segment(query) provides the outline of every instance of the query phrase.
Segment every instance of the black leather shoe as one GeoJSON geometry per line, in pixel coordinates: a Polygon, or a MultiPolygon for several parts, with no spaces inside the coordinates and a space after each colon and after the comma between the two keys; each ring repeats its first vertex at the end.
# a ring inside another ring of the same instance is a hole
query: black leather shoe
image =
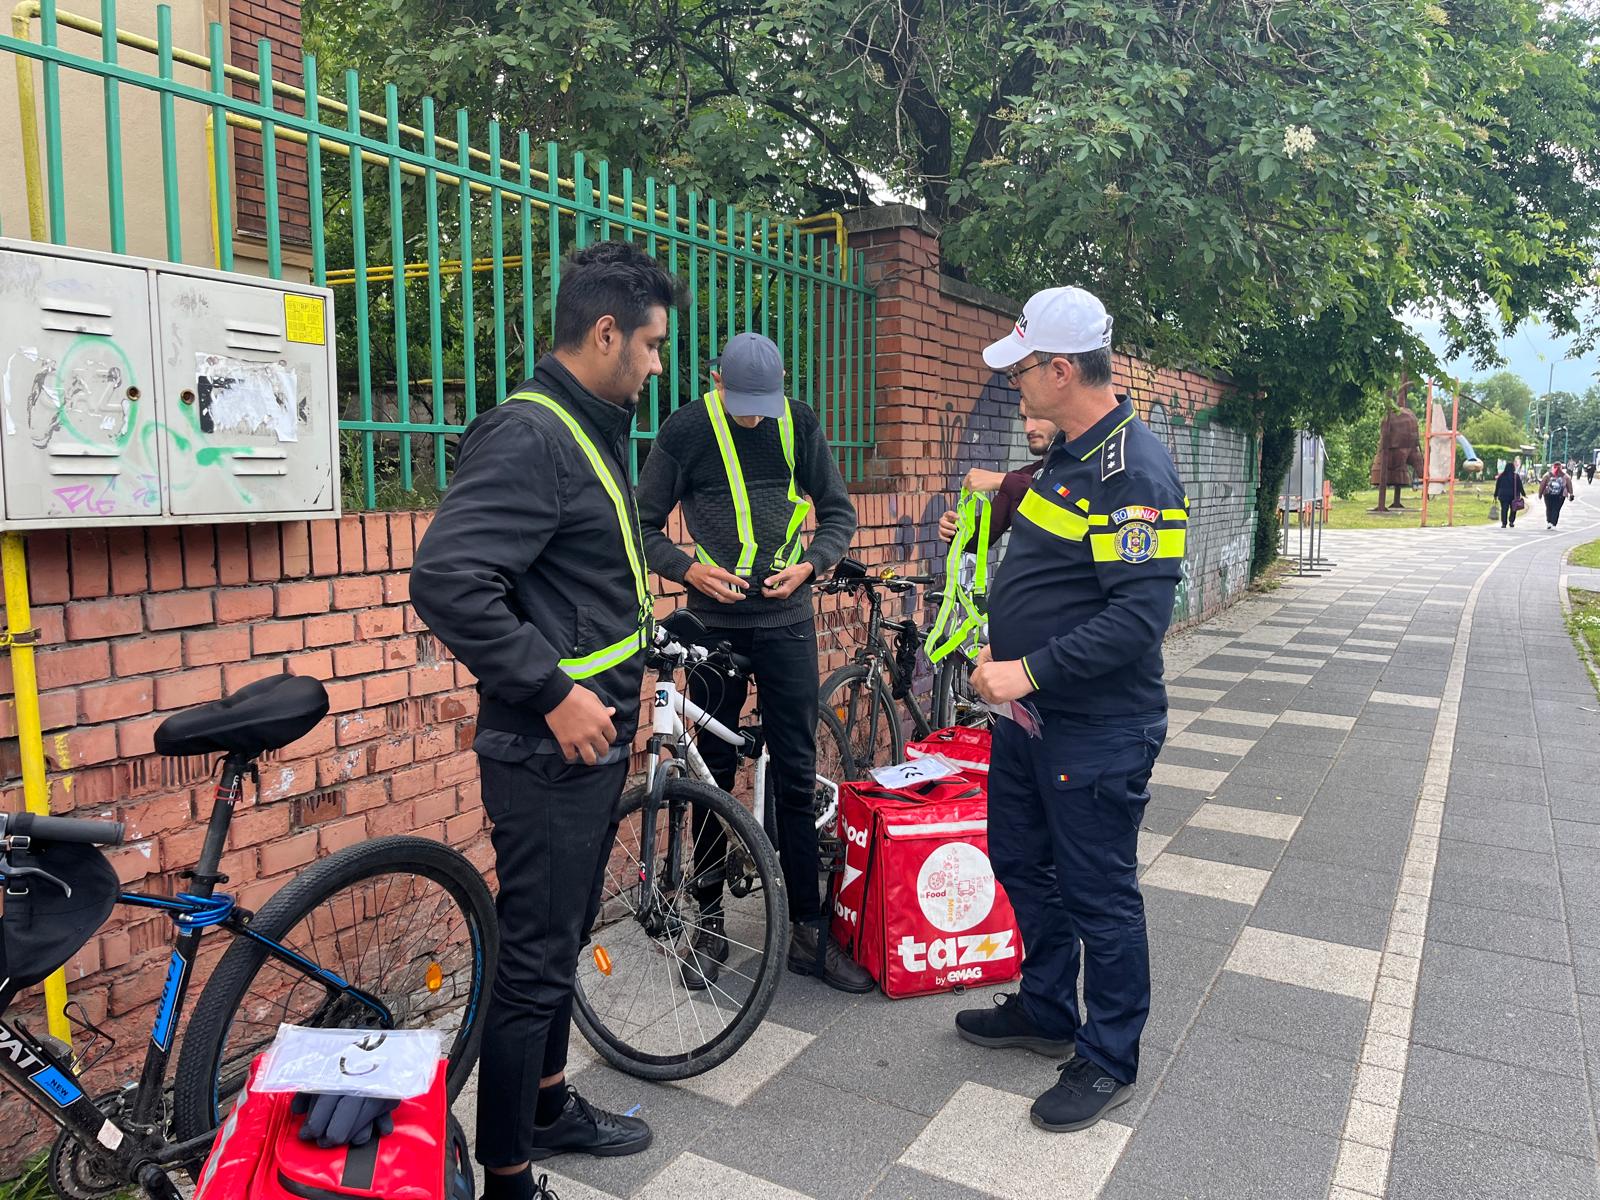
{"type": "Polygon", "coordinates": [[[819,930],[818,926],[808,923],[797,923],[793,927],[787,962],[789,971],[803,975],[820,975],[827,985],[843,992],[859,994],[872,991],[876,985],[867,971],[847,956],[834,941],[819,930]],[[826,942],[819,961],[819,940],[826,936],[826,942]]]}
{"type": "Polygon", "coordinates": [[[699,925],[691,940],[689,952],[682,956],[681,974],[685,987],[692,991],[703,991],[719,978],[719,964],[726,963],[729,955],[729,945],[726,935],[724,917],[719,913],[712,915],[702,914],[699,925]]]}
{"type": "Polygon", "coordinates": [[[990,1048],[1023,1048],[1048,1057],[1063,1059],[1071,1057],[1075,1050],[1074,1038],[1051,1038],[1039,1029],[1025,1012],[1018,993],[1002,993],[994,996],[992,1006],[961,1010],[956,1017],[957,1032],[961,1038],[974,1044],[990,1048]]]}
{"type": "Polygon", "coordinates": [[[624,1156],[645,1151],[653,1142],[653,1133],[642,1119],[618,1115],[592,1106],[579,1095],[575,1088],[568,1085],[566,1106],[555,1121],[548,1126],[534,1126],[531,1158],[536,1161],[567,1153],[582,1153],[602,1157],[624,1156]]]}
{"type": "Polygon", "coordinates": [[[1108,1112],[1131,1098],[1133,1085],[1120,1082],[1091,1060],[1076,1056],[1059,1066],[1060,1078],[1055,1086],[1036,1100],[1031,1109],[1031,1121],[1037,1127],[1053,1133],[1082,1130],[1096,1123],[1108,1112]]]}

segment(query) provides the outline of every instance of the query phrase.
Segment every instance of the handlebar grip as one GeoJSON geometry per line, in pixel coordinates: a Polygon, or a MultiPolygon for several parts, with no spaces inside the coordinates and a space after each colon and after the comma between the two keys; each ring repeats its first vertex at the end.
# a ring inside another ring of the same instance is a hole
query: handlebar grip
{"type": "Polygon", "coordinates": [[[10,817],[6,824],[7,833],[22,836],[28,836],[45,842],[103,845],[113,846],[122,844],[126,827],[123,822],[49,816],[25,812],[10,817]]]}
{"type": "Polygon", "coordinates": [[[742,675],[748,677],[754,675],[754,663],[750,658],[730,651],[728,657],[734,669],[742,675]]]}

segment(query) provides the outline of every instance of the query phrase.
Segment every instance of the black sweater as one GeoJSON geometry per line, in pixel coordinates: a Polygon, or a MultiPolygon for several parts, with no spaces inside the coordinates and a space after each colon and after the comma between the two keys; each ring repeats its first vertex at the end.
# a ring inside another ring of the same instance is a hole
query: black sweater
{"type": "MultiPolygon", "coordinates": [[[[706,405],[701,400],[684,406],[665,420],[641,470],[636,495],[649,567],[663,578],[681,584],[694,558],[677,547],[663,531],[672,509],[681,502],[690,536],[721,566],[731,571],[739,559],[740,543],[730,489],[706,405]]],[[[722,604],[689,587],[687,606],[711,628],[777,627],[802,621],[813,611],[810,582],[782,601],[763,597],[759,583],[772,574],[771,561],[784,540],[793,507],[788,495],[788,474],[777,419],[764,419],[754,428],[745,428],[730,417],[729,426],[749,497],[757,549],[751,589],[737,604],[722,604]]],[[[803,404],[791,404],[795,428],[795,484],[813,502],[815,527],[801,559],[814,567],[813,581],[832,569],[847,551],[857,524],[856,513],[815,412],[803,404]]]]}

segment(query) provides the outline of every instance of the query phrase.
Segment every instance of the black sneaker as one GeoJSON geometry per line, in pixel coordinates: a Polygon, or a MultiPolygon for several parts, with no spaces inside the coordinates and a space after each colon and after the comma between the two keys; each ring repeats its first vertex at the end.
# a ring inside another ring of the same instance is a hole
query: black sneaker
{"type": "Polygon", "coordinates": [[[555,1121],[546,1126],[534,1126],[530,1158],[535,1161],[566,1153],[583,1153],[600,1157],[624,1156],[644,1151],[652,1144],[653,1135],[648,1125],[641,1119],[616,1114],[596,1108],[583,1099],[573,1086],[568,1085],[566,1106],[555,1121]]]}
{"type": "Polygon", "coordinates": [[[1091,1060],[1075,1056],[1059,1067],[1060,1079],[1055,1086],[1035,1101],[1031,1109],[1031,1120],[1035,1126],[1050,1132],[1065,1132],[1082,1130],[1098,1122],[1109,1110],[1126,1102],[1132,1095],[1133,1085],[1120,1082],[1091,1060]]]}
{"type": "Polygon", "coordinates": [[[961,1010],[955,1018],[960,1038],[977,1045],[992,1048],[1023,1048],[1044,1056],[1060,1059],[1071,1058],[1075,1050],[1074,1038],[1052,1038],[1043,1033],[1027,1015],[1017,993],[1002,993],[994,996],[992,1007],[961,1010]]]}
{"type": "Polygon", "coordinates": [[[703,991],[719,978],[719,964],[725,963],[730,955],[723,915],[702,915],[701,922],[691,940],[689,952],[682,957],[681,972],[685,987],[692,991],[703,991]]]}
{"type": "Polygon", "coordinates": [[[788,969],[795,974],[820,976],[827,985],[843,992],[860,994],[872,991],[876,985],[869,973],[846,955],[834,941],[819,930],[817,925],[809,923],[796,923],[793,928],[787,963],[788,969]],[[823,948],[819,970],[819,940],[822,936],[827,938],[823,948]]]}

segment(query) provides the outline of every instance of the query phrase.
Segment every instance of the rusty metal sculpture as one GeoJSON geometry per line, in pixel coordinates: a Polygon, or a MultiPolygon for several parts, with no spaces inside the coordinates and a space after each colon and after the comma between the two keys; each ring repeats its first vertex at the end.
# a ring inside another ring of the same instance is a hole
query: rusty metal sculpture
{"type": "Polygon", "coordinates": [[[1384,418],[1380,432],[1380,445],[1371,468],[1370,481],[1378,490],[1378,505],[1370,511],[1380,514],[1406,508],[1401,502],[1401,488],[1411,484],[1414,474],[1420,478],[1424,466],[1420,442],[1418,418],[1408,407],[1409,384],[1400,389],[1397,407],[1384,418]],[[1384,495],[1386,487],[1393,487],[1393,501],[1385,506],[1384,495]]]}

